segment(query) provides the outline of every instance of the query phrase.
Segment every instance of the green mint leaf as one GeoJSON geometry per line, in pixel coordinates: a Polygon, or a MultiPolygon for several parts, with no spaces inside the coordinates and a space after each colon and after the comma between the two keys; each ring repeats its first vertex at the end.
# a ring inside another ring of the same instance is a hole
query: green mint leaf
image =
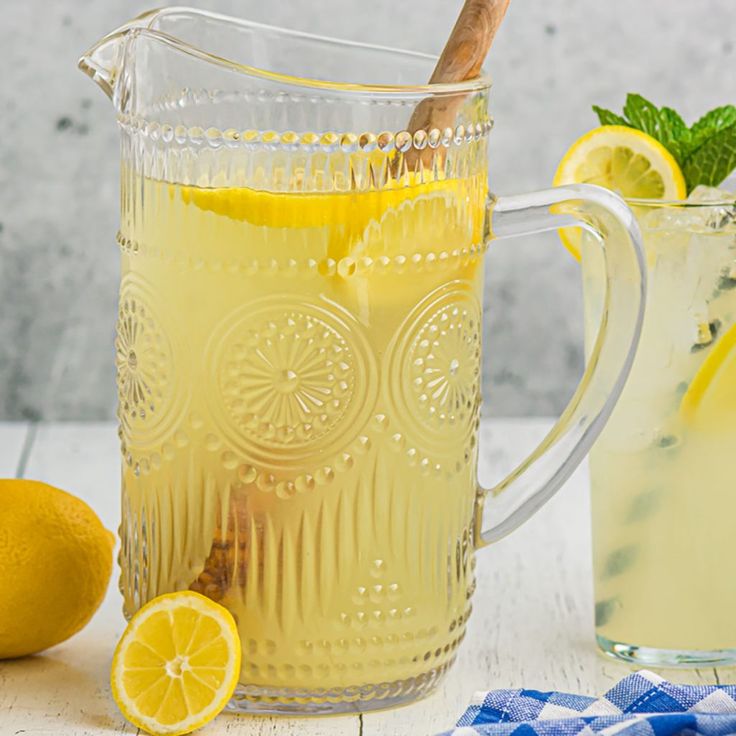
{"type": "Polygon", "coordinates": [[[626,118],[628,119],[630,127],[636,128],[659,140],[660,122],[660,113],[658,108],[653,104],[640,95],[629,93],[623,111],[626,118]]]}
{"type": "Polygon", "coordinates": [[[680,165],[691,151],[692,145],[692,137],[691,132],[682,118],[674,109],[667,107],[663,107],[660,111],[660,134],[658,139],[673,155],[680,165]]]}
{"type": "Polygon", "coordinates": [[[709,112],[699,119],[691,128],[692,146],[692,151],[696,150],[712,136],[723,129],[727,128],[736,123],[736,106],[732,105],[727,105],[715,109],[709,112]]]}
{"type": "Polygon", "coordinates": [[[621,116],[599,106],[592,106],[602,125],[623,125],[637,129],[653,137],[668,149],[683,170],[689,192],[698,185],[717,186],[736,168],[736,105],[725,105],[710,111],[689,128],[681,117],[674,109],[667,107],[660,108],[639,94],[629,93],[621,116]]]}
{"type": "Polygon", "coordinates": [[[736,167],[736,118],[733,124],[723,128],[706,138],[705,132],[699,134],[698,140],[704,140],[687,158],[682,166],[689,192],[698,185],[717,186],[722,183],[736,167]]]}
{"type": "Polygon", "coordinates": [[[600,107],[596,105],[593,105],[593,110],[597,115],[601,125],[621,125],[630,127],[628,121],[624,118],[616,114],[609,110],[600,107]]]}
{"type": "Polygon", "coordinates": [[[671,108],[665,107],[661,109],[640,95],[634,94],[629,94],[624,108],[624,112],[629,121],[629,125],[646,133],[657,140],[670,151],[680,165],[691,150],[690,144],[691,134],[687,126],[679,114],[671,108]]]}
{"type": "Polygon", "coordinates": [[[660,110],[652,103],[639,95],[628,94],[625,109],[626,118],[598,106],[592,106],[602,125],[622,125],[638,129],[643,131],[660,141],[678,160],[689,152],[689,147],[688,143],[690,135],[689,129],[680,116],[673,109],[665,107],[660,110]]]}
{"type": "Polygon", "coordinates": [[[687,125],[681,116],[673,109],[665,106],[660,109],[660,116],[665,127],[671,134],[674,139],[677,139],[688,136],[690,131],[687,125]]]}
{"type": "MultiPolygon", "coordinates": [[[[662,493],[660,488],[654,488],[646,491],[635,496],[629,507],[629,509],[625,519],[625,523],[633,523],[641,521],[649,517],[656,511],[660,504],[662,499],[662,493]]],[[[685,385],[685,390],[687,389],[687,385],[685,385]]]]}
{"type": "Polygon", "coordinates": [[[617,576],[627,571],[635,562],[640,550],[636,545],[629,545],[617,549],[611,552],[606,559],[602,573],[601,578],[606,579],[617,576]]]}
{"type": "Polygon", "coordinates": [[[616,598],[599,601],[595,603],[595,626],[600,627],[607,624],[619,606],[619,603],[616,598]]]}

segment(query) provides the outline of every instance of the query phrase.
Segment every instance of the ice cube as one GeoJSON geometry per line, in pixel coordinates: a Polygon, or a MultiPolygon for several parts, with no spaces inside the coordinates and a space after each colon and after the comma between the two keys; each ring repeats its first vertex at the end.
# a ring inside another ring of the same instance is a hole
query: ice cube
{"type": "Polygon", "coordinates": [[[706,205],[714,204],[704,209],[701,214],[705,214],[704,223],[707,228],[715,230],[722,230],[736,222],[736,194],[723,188],[700,185],[693,189],[688,198],[689,202],[706,205]]]}
{"type": "MultiPolygon", "coordinates": [[[[674,205],[652,206],[642,221],[643,229],[647,231],[665,231],[670,239],[676,233],[686,236],[689,232],[706,230],[706,218],[702,210],[706,208],[683,205],[674,205]]],[[[711,208],[707,208],[707,213],[711,213],[711,208]]],[[[683,241],[683,245],[687,245],[687,241],[683,241]]]]}
{"type": "Polygon", "coordinates": [[[688,201],[703,203],[722,203],[736,200],[736,194],[727,190],[718,187],[714,187],[703,185],[697,185],[688,196],[688,201]]]}

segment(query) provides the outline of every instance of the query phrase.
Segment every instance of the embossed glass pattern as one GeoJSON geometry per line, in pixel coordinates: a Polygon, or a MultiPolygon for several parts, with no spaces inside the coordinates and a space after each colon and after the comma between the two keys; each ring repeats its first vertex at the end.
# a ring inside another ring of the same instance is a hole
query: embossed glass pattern
{"type": "MultiPolygon", "coordinates": [[[[199,190],[141,175],[145,159],[136,159],[137,134],[123,133],[132,149],[125,175],[121,236],[123,251],[118,340],[119,409],[124,456],[123,588],[128,613],[161,592],[190,587],[224,603],[235,613],[247,651],[243,675],[249,687],[318,688],[336,692],[355,683],[423,682],[451,662],[467,618],[472,578],[470,544],[475,492],[475,439],[480,401],[479,377],[485,165],[483,140],[462,146],[462,156],[477,156],[480,175],[459,185],[417,186],[358,194],[276,194],[271,216],[254,190],[222,188],[199,190]],[[350,196],[350,227],[356,235],[345,237],[334,199],[350,196]]],[[[351,166],[351,157],[338,152],[324,161],[351,166]]]]}
{"type": "MultiPolygon", "coordinates": [[[[120,250],[122,271],[116,345],[120,432],[123,461],[121,587],[127,617],[156,595],[189,587],[227,606],[236,617],[244,649],[242,677],[234,709],[315,713],[383,707],[421,696],[452,662],[470,613],[475,547],[515,526],[530,513],[521,507],[480,533],[484,498],[476,479],[479,410],[483,266],[494,200],[487,192],[488,79],[449,86],[426,86],[435,59],[296,34],[196,11],[170,9],[146,14],[100,41],[79,63],[116,103],[122,138],[120,250]],[[406,126],[417,103],[429,96],[459,103],[453,127],[408,132],[406,126]]],[[[635,239],[619,238],[610,271],[630,274],[607,321],[620,328],[601,347],[623,353],[602,361],[610,373],[588,372],[588,387],[536,456],[540,469],[516,499],[521,504],[553,492],[574,466],[569,457],[585,451],[617,392],[638,327],[641,291],[635,239]]],[[[498,203],[499,227],[523,209],[545,207],[535,226],[548,229],[558,225],[549,205],[595,199],[583,188],[498,203]]],[[[581,216],[590,227],[621,227],[625,217],[609,194],[581,216]]]]}

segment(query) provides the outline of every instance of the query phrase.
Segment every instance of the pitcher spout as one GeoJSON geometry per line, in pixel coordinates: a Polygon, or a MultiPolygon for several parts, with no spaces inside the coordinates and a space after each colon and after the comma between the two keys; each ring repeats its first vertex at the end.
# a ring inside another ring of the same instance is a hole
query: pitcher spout
{"type": "Polygon", "coordinates": [[[77,66],[94,81],[111,100],[115,100],[117,83],[120,77],[125,56],[127,41],[131,33],[141,28],[149,27],[152,17],[159,13],[159,10],[152,10],[144,13],[106,35],[86,51],[80,58],[77,66]]]}

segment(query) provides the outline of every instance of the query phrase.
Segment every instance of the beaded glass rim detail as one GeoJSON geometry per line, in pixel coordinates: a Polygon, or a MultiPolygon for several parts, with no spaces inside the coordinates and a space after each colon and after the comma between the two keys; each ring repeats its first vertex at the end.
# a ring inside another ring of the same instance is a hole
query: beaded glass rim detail
{"type": "Polygon", "coordinates": [[[145,119],[141,117],[121,114],[118,118],[120,126],[127,132],[144,136],[154,142],[216,148],[223,147],[276,150],[335,153],[339,151],[347,153],[380,151],[384,153],[405,153],[410,150],[438,149],[469,144],[487,138],[495,123],[490,115],[480,122],[441,129],[419,130],[413,134],[405,129],[395,133],[390,131],[356,133],[329,131],[324,133],[287,131],[281,132],[272,130],[260,131],[254,129],[238,130],[232,127],[224,130],[214,127],[174,125],[145,119]]]}

